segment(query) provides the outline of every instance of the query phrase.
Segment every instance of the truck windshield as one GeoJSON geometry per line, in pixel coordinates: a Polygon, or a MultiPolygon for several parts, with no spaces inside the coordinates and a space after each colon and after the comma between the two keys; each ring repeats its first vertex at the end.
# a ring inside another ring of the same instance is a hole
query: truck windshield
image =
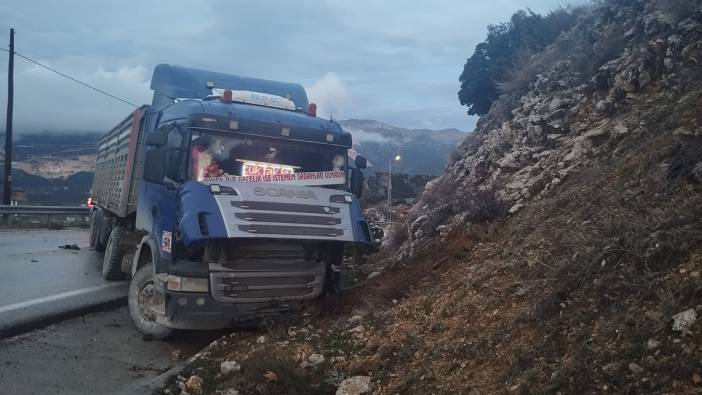
{"type": "Polygon", "coordinates": [[[344,148],[326,146],[321,144],[296,142],[262,138],[248,137],[206,132],[193,131],[191,136],[190,155],[190,179],[200,181],[206,178],[232,176],[275,174],[285,174],[303,172],[316,172],[336,170],[346,171],[346,164],[347,152],[344,148]]]}

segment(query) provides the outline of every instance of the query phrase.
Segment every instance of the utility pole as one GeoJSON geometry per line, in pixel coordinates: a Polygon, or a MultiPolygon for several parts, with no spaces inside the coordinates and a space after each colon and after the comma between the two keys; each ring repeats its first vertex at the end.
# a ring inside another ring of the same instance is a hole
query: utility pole
{"type": "Polygon", "coordinates": [[[11,184],[12,180],[11,176],[12,166],[12,136],[13,114],[13,94],[14,52],[14,29],[11,27],[10,32],[9,59],[8,68],[8,85],[7,108],[7,112],[5,138],[5,151],[3,189],[3,204],[8,206],[11,202],[11,184]]]}

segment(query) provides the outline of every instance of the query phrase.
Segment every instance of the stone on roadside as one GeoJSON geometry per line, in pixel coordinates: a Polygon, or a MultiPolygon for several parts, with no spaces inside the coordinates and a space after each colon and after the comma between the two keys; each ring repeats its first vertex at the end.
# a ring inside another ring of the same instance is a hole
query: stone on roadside
{"type": "Polygon", "coordinates": [[[628,364],[628,366],[629,370],[633,373],[637,373],[636,374],[645,372],[644,371],[644,368],[636,363],[632,362],[628,364]]]}
{"type": "Polygon", "coordinates": [[[324,362],[325,361],[325,357],[321,354],[313,353],[315,354],[311,354],[308,358],[308,361],[314,366],[316,366],[324,362]]]}
{"type": "Polygon", "coordinates": [[[203,392],[202,387],[204,380],[198,375],[191,375],[184,384],[187,391],[188,392],[195,395],[201,395],[203,392]]]}
{"type": "Polygon", "coordinates": [[[672,329],[675,331],[682,332],[687,331],[690,327],[697,319],[697,314],[695,310],[691,308],[677,314],[673,316],[673,322],[672,329]]]}
{"type": "Polygon", "coordinates": [[[237,362],[233,360],[227,360],[223,362],[222,362],[220,366],[221,373],[224,375],[227,375],[235,372],[239,372],[241,369],[241,365],[237,362]]]}
{"type": "Polygon", "coordinates": [[[508,212],[510,214],[514,214],[516,213],[525,207],[525,205],[521,203],[517,204],[516,204],[509,209],[508,212]]]}
{"type": "Polygon", "coordinates": [[[363,322],[363,316],[361,315],[352,315],[348,320],[348,322],[352,324],[361,322],[362,320],[363,322]]]}
{"type": "Polygon", "coordinates": [[[339,386],[336,392],[336,395],[358,395],[370,392],[371,389],[370,384],[370,376],[353,376],[343,381],[339,386]]]}
{"type": "Polygon", "coordinates": [[[265,335],[261,335],[263,336],[258,337],[256,341],[257,344],[265,344],[267,341],[267,337],[265,335]]]}
{"type": "Polygon", "coordinates": [[[693,177],[697,182],[702,183],[702,162],[698,162],[694,167],[692,170],[692,173],[693,177]]]}
{"type": "Polygon", "coordinates": [[[618,372],[621,367],[621,365],[617,362],[612,362],[603,366],[602,369],[603,372],[611,376],[618,372]]]}
{"type": "Polygon", "coordinates": [[[657,349],[660,345],[660,341],[653,339],[648,339],[648,340],[646,343],[646,348],[649,350],[653,350],[657,349]]]}
{"type": "Polygon", "coordinates": [[[608,114],[612,111],[613,105],[611,101],[607,100],[601,100],[595,104],[595,110],[597,113],[604,114],[608,114]]]}
{"type": "Polygon", "coordinates": [[[380,276],[380,272],[376,271],[375,272],[371,272],[367,277],[366,280],[371,280],[380,276]]]}
{"type": "Polygon", "coordinates": [[[359,325],[349,330],[350,333],[364,333],[365,331],[365,329],[363,325],[359,325]]]}

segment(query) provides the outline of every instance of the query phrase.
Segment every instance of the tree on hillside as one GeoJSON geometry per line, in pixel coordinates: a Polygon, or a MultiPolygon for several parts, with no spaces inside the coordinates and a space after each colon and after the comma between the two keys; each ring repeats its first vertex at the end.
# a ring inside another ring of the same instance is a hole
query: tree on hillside
{"type": "Polygon", "coordinates": [[[478,44],[472,56],[467,60],[462,73],[459,78],[461,85],[458,95],[461,104],[467,106],[469,115],[482,115],[488,112],[492,104],[499,95],[498,83],[504,80],[520,54],[538,52],[553,42],[561,32],[571,27],[575,23],[576,15],[571,10],[560,8],[545,16],[535,13],[530,10],[521,10],[513,14],[509,22],[488,26],[488,32],[486,40],[478,44]]]}

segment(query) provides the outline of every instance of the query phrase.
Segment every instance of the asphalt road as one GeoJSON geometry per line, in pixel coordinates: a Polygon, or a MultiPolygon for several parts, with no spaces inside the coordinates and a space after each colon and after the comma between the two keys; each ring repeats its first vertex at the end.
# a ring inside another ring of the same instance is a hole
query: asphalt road
{"type": "Polygon", "coordinates": [[[101,305],[123,303],[125,299],[128,286],[127,282],[106,282],[101,275],[102,256],[88,248],[88,231],[83,229],[64,230],[0,231],[0,337],[16,334],[24,330],[31,329],[101,305]],[[58,246],[77,244],[80,250],[62,249],[58,246]]]}
{"type": "Polygon", "coordinates": [[[146,385],[159,374],[166,371],[182,360],[186,359],[224,333],[220,331],[178,331],[166,341],[144,341],[142,335],[132,326],[126,306],[107,311],[90,314],[0,341],[0,394],[137,394],[146,392],[146,385]]]}
{"type": "Polygon", "coordinates": [[[144,392],[144,386],[158,375],[194,353],[222,334],[222,331],[179,331],[166,341],[145,341],[132,324],[125,303],[128,282],[105,282],[101,275],[102,256],[88,249],[88,234],[86,230],[0,231],[0,339],[0,368],[0,394],[115,394],[144,392]],[[67,244],[77,244],[81,250],[62,249],[57,247],[67,244]],[[89,314],[85,312],[108,308],[112,309],[89,314]]]}

